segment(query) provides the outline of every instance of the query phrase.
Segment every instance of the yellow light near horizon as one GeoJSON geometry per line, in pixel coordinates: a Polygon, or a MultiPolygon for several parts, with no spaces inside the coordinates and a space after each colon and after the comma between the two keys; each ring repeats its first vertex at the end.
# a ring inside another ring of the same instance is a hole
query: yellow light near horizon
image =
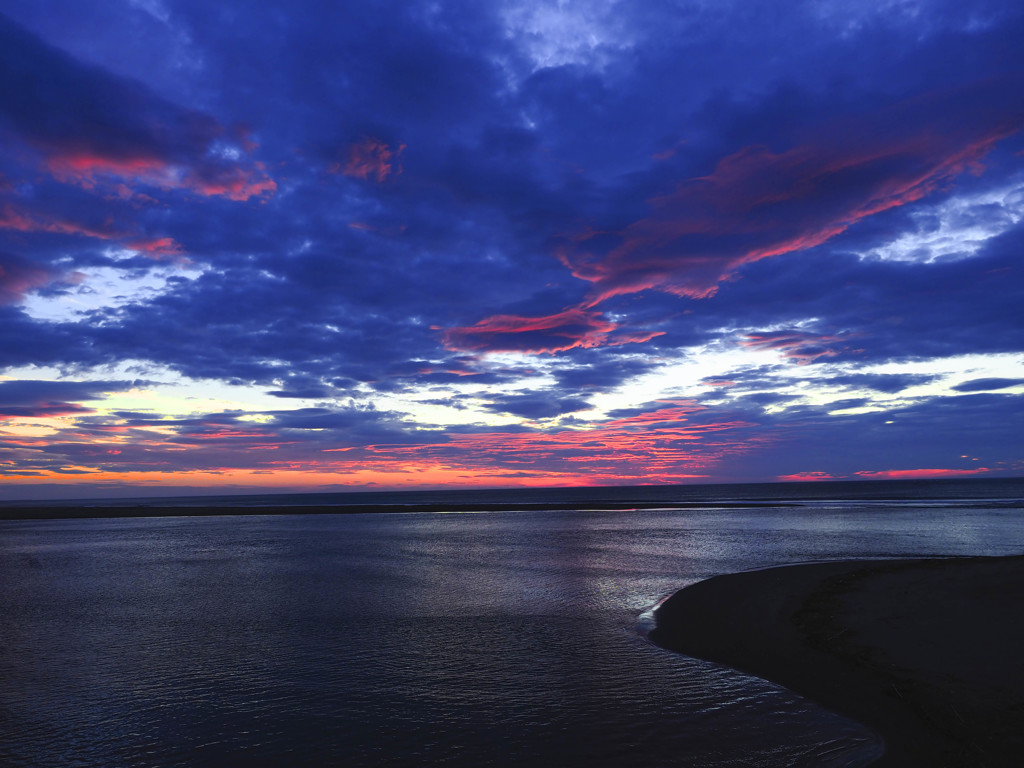
{"type": "Polygon", "coordinates": [[[0,433],[17,437],[28,437],[35,438],[46,437],[56,434],[73,423],[73,419],[69,417],[42,417],[27,419],[16,422],[6,422],[0,421],[0,433]]]}

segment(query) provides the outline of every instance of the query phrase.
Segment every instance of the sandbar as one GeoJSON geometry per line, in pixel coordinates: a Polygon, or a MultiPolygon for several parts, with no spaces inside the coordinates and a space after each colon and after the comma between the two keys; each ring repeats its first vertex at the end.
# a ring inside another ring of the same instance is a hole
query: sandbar
{"type": "Polygon", "coordinates": [[[1024,556],[869,561],[850,561],[792,565],[718,576],[682,589],[659,606],[650,639],[662,647],[721,664],[778,683],[874,730],[885,741],[885,754],[872,764],[875,768],[1024,766],[1024,556]]]}

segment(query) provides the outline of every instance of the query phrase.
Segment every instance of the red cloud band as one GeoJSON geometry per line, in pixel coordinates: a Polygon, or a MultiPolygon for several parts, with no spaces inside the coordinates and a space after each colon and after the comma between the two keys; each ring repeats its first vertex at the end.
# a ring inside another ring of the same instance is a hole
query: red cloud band
{"type": "Polygon", "coordinates": [[[183,189],[205,196],[221,196],[238,201],[245,201],[252,197],[271,193],[276,190],[276,182],[268,176],[262,163],[253,163],[245,168],[225,161],[205,159],[188,162],[179,162],[156,155],[138,155],[126,158],[104,156],[90,152],[80,153],[59,151],[47,160],[47,169],[58,181],[77,184],[87,189],[93,189],[104,182],[138,184],[165,189],[183,189]]]}
{"type": "Polygon", "coordinates": [[[445,345],[452,349],[554,353],[571,349],[630,343],[649,340],[663,332],[621,332],[616,324],[606,319],[598,312],[580,308],[573,308],[551,315],[539,317],[526,317],[511,315],[498,315],[483,320],[472,326],[451,328],[444,333],[445,345]]]}

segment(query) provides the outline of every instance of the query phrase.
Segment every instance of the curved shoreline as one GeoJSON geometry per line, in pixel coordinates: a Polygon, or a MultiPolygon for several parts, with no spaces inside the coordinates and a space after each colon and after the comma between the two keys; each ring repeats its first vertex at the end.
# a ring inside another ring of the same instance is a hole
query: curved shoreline
{"type": "Polygon", "coordinates": [[[776,682],[874,730],[885,742],[885,754],[872,765],[888,768],[958,766],[1018,766],[1024,764],[1024,556],[944,559],[834,562],[794,565],[720,576],[684,588],[657,607],[651,641],[665,648],[724,665],[776,682]]]}

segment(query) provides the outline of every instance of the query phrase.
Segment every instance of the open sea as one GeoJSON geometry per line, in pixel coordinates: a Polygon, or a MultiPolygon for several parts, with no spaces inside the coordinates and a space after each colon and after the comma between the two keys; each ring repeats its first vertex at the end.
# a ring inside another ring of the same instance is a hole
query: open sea
{"type": "Polygon", "coordinates": [[[872,733],[770,683],[660,649],[645,639],[654,605],[684,586],[717,574],[795,562],[858,558],[1024,554],[1024,480],[708,486],[177,499],[195,508],[289,504],[291,514],[161,516],[85,519],[0,520],[0,766],[157,766],[564,766],[821,767],[866,765],[880,750],[872,733]],[[293,507],[360,504],[358,514],[309,514],[293,507]],[[365,505],[433,505],[432,511],[372,512],[365,505]],[[483,511],[444,513],[449,500],[455,509],[475,505],[483,511]],[[601,509],[612,501],[639,508],[601,509]]]}

